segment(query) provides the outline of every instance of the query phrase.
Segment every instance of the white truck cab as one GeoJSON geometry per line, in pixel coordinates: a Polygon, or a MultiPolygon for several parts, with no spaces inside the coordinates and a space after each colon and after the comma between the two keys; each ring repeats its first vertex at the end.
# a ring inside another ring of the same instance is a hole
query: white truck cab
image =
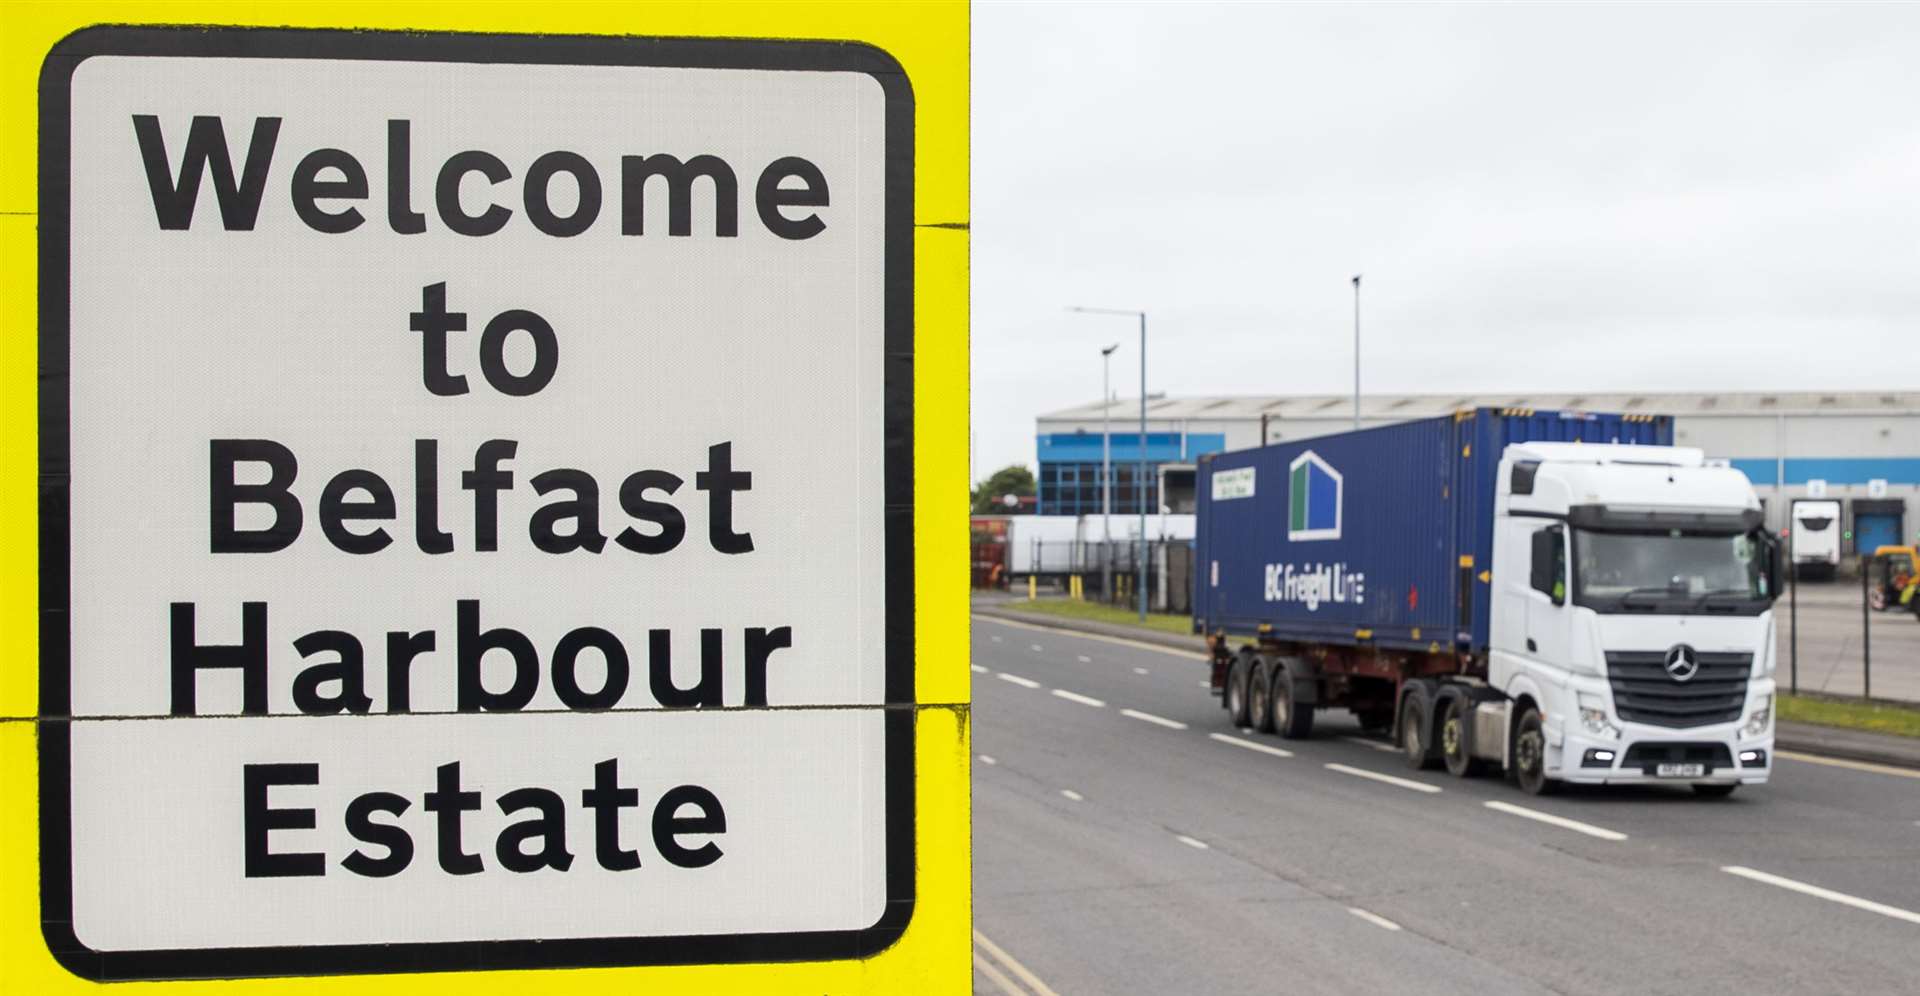
{"type": "Polygon", "coordinates": [[[1749,480],[1736,469],[1707,465],[1700,450],[1682,447],[1529,442],[1510,445],[1502,456],[1496,502],[1487,683],[1501,698],[1480,703],[1474,714],[1476,755],[1501,761],[1528,792],[1548,791],[1558,783],[1683,782],[1704,795],[1725,795],[1741,784],[1766,782],[1772,763],[1775,648],[1772,606],[1780,581],[1780,558],[1749,480]]]}

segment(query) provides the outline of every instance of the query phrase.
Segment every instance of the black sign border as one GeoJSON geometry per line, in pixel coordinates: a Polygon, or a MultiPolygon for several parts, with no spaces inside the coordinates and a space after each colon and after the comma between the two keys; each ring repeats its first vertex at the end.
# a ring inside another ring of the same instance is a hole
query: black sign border
{"type": "Polygon", "coordinates": [[[454,33],[202,26],[104,25],[81,29],[54,45],[41,67],[39,99],[39,365],[40,713],[38,738],[42,934],[54,959],[74,974],[95,981],[166,980],[844,960],[870,957],[899,940],[913,915],[916,899],[915,808],[913,313],[914,97],[905,69],[887,52],[869,44],[829,41],[454,33]],[[864,929],[747,934],[117,951],[94,951],[79,940],[72,925],[70,609],[70,227],[71,81],[81,61],[96,55],[357,60],[849,72],[870,74],[883,89],[885,104],[884,302],[884,449],[886,909],[864,929]]]}

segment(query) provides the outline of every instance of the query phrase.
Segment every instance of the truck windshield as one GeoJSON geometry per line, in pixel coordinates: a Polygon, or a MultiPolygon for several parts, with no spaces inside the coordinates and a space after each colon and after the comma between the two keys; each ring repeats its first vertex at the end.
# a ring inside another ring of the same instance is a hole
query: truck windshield
{"type": "Polygon", "coordinates": [[[1701,612],[1750,610],[1764,604],[1769,595],[1763,556],[1752,535],[1704,535],[1673,531],[1658,533],[1623,533],[1576,530],[1574,576],[1576,602],[1605,612],[1701,612]]]}

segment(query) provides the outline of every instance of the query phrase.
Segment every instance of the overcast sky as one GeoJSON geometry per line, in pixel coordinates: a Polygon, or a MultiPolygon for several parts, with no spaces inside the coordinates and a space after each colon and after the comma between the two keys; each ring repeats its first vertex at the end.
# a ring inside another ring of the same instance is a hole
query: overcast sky
{"type": "Polygon", "coordinates": [[[1352,274],[1364,272],[1363,353],[1367,391],[1680,391],[1920,387],[1920,7],[1333,7],[976,4],[973,9],[972,398],[976,478],[1008,462],[1033,464],[1035,414],[1099,399],[1099,347],[1117,341],[1115,391],[1138,397],[1137,327],[1131,319],[1067,314],[1069,303],[1148,310],[1148,391],[1180,395],[1343,392],[1351,389],[1352,274]]]}

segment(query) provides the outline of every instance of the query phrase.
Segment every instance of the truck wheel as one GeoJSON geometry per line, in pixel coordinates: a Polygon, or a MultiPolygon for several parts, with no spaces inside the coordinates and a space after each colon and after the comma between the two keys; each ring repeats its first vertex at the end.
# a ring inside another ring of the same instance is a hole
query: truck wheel
{"type": "Polygon", "coordinates": [[[1415,770],[1423,770],[1432,767],[1432,752],[1428,727],[1429,714],[1421,707],[1422,698],[1411,694],[1404,697],[1401,709],[1400,722],[1400,743],[1405,761],[1409,767],[1415,770]]]}
{"type": "Polygon", "coordinates": [[[1546,746],[1543,723],[1537,708],[1527,705],[1516,724],[1513,745],[1513,776],[1520,788],[1531,795],[1547,795],[1557,791],[1559,781],[1546,777],[1544,769],[1546,746]]]}
{"type": "Polygon", "coordinates": [[[1291,679],[1284,667],[1275,667],[1272,672],[1270,687],[1270,702],[1269,719],[1272,731],[1277,733],[1284,739],[1305,739],[1311,736],[1315,709],[1312,705],[1298,703],[1293,700],[1291,679]]]}
{"type": "Polygon", "coordinates": [[[1445,766],[1450,774],[1462,778],[1476,776],[1484,771],[1484,763],[1469,753],[1467,724],[1472,721],[1471,701],[1463,697],[1457,696],[1451,699],[1444,710],[1440,734],[1440,746],[1445,766]]]}
{"type": "Polygon", "coordinates": [[[1728,784],[1713,784],[1697,783],[1692,785],[1693,792],[1703,798],[1717,799],[1729,796],[1739,787],[1738,783],[1728,784]]]}
{"type": "Polygon", "coordinates": [[[1260,732],[1267,733],[1274,732],[1272,711],[1270,705],[1271,682],[1268,669],[1256,661],[1250,670],[1249,689],[1247,697],[1248,709],[1253,726],[1260,732]]]}
{"type": "Polygon", "coordinates": [[[1250,725],[1247,700],[1248,694],[1247,688],[1250,659],[1244,655],[1236,656],[1227,677],[1226,702],[1231,722],[1234,726],[1243,728],[1250,725]]]}

